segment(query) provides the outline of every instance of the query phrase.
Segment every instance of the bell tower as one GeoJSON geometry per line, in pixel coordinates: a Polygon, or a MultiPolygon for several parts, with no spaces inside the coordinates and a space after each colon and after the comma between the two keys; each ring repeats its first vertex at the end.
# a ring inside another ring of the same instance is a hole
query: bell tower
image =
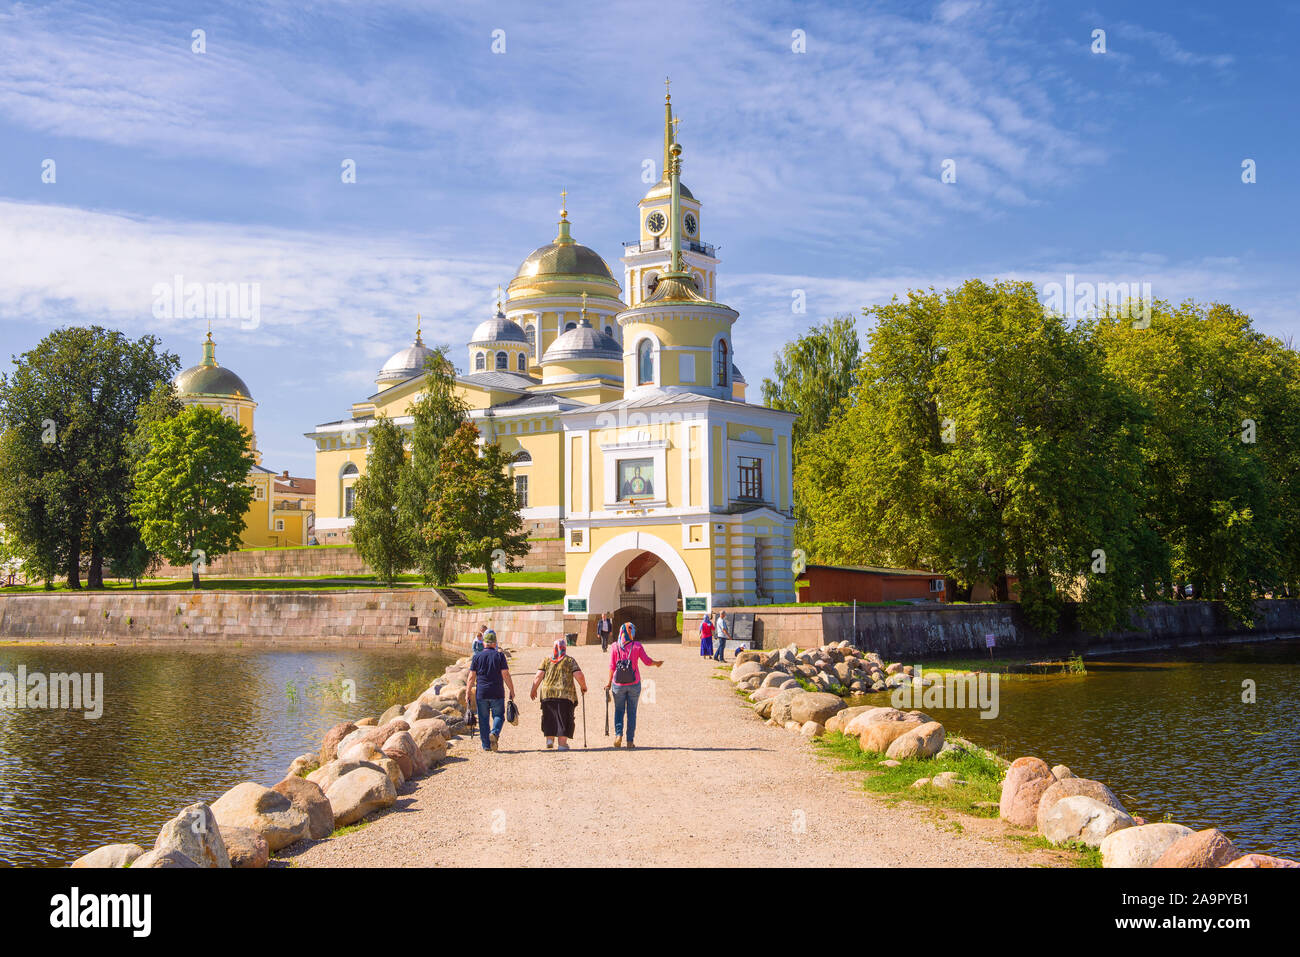
{"type": "Polygon", "coordinates": [[[674,225],[681,234],[683,266],[694,278],[699,291],[707,298],[716,297],[716,249],[702,239],[701,204],[684,185],[680,185],[680,206],[677,224],[672,221],[670,171],[673,160],[671,148],[676,139],[679,120],[673,113],[670,91],[666,89],[664,108],[664,136],[661,178],[638,203],[638,239],[624,243],[625,296],[630,307],[645,301],[659,276],[670,270],[669,247],[674,225]]]}

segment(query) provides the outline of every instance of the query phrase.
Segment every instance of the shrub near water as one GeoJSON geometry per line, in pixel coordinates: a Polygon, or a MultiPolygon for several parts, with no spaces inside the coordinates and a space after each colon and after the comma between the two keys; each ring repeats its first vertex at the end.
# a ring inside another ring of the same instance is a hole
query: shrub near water
{"type": "Polygon", "coordinates": [[[828,732],[815,742],[825,756],[836,761],[836,770],[866,772],[863,789],[889,797],[951,808],[976,816],[997,817],[997,803],[1000,799],[1003,768],[992,756],[977,750],[967,750],[949,757],[902,760],[897,767],[883,767],[878,763],[886,759],[886,754],[861,750],[857,738],[838,732],[828,732]],[[914,782],[922,778],[929,778],[942,771],[955,771],[966,783],[947,788],[913,787],[914,782]]]}

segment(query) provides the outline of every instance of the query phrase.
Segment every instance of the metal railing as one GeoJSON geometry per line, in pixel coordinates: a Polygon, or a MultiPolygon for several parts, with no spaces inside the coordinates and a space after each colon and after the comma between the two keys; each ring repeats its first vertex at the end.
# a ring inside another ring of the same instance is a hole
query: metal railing
{"type": "MultiPolygon", "coordinates": [[[[634,249],[639,252],[646,252],[662,250],[666,251],[671,249],[671,239],[663,236],[652,240],[623,242],[625,249],[634,249]]],[[[682,244],[683,251],[697,252],[708,256],[712,258],[716,258],[714,245],[684,240],[682,244]]]]}

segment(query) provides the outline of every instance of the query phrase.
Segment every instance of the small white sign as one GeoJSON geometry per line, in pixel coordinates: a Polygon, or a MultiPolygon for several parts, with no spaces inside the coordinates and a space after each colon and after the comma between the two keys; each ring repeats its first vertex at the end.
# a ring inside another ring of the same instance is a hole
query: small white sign
{"type": "Polygon", "coordinates": [[[986,647],[992,649],[996,644],[996,638],[994,634],[986,634],[985,639],[986,647]]]}

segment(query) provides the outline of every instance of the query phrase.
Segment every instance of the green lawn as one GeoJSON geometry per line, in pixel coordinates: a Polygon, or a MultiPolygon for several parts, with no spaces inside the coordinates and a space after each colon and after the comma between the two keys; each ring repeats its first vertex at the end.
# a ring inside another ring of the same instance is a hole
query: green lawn
{"type": "MultiPolygon", "coordinates": [[[[565,572],[505,572],[494,574],[494,580],[498,583],[520,582],[537,583],[561,583],[565,581],[565,572]]],[[[466,572],[459,576],[458,582],[472,584],[476,583],[481,584],[486,582],[486,575],[482,572],[466,572]]]]}
{"type": "Polygon", "coordinates": [[[476,607],[489,607],[519,604],[559,604],[564,598],[564,590],[540,587],[518,586],[504,586],[498,589],[497,596],[488,595],[486,587],[456,585],[456,590],[461,593],[476,607]]]}

